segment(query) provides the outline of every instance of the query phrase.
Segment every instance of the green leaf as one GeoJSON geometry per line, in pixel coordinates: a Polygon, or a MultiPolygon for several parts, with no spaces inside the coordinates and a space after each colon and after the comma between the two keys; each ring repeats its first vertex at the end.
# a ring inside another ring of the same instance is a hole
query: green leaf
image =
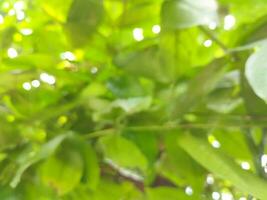
{"type": "Polygon", "coordinates": [[[167,0],[163,3],[162,10],[162,14],[161,12],[163,26],[170,29],[177,29],[188,28],[193,26],[202,25],[207,25],[214,22],[217,22],[218,18],[217,13],[217,4],[215,0],[197,0],[199,1],[191,0],[167,0]]]}
{"type": "Polygon", "coordinates": [[[267,195],[266,186],[267,188],[267,182],[261,179],[255,175],[247,171],[241,169],[241,167],[235,163],[232,159],[221,152],[211,147],[211,145],[205,140],[196,137],[189,134],[185,134],[179,141],[180,146],[193,158],[198,162],[204,167],[219,177],[223,179],[227,179],[238,189],[245,194],[248,193],[254,196],[263,200],[266,199],[267,195]],[[208,162],[206,161],[208,157],[208,162]]]}
{"type": "Polygon", "coordinates": [[[193,109],[196,105],[200,103],[206,95],[214,89],[216,85],[222,76],[225,72],[227,67],[227,61],[225,58],[221,58],[215,60],[208,65],[198,74],[191,80],[187,89],[187,90],[183,96],[179,98],[179,100],[172,105],[171,116],[174,117],[180,116],[193,109]]]}
{"type": "Polygon", "coordinates": [[[246,79],[247,77],[248,82],[255,93],[255,94],[266,102],[267,102],[267,53],[267,45],[264,45],[259,48],[255,53],[250,56],[246,63],[245,73],[246,79]]]}
{"type": "Polygon", "coordinates": [[[89,38],[97,29],[102,19],[103,11],[103,4],[102,0],[73,0],[73,2],[70,8],[70,10],[68,14],[67,22],[65,26],[67,32],[70,38],[70,39],[74,46],[82,46],[86,44],[89,38]]]}
{"type": "Polygon", "coordinates": [[[132,97],[134,98],[123,99],[119,99],[115,101],[112,103],[112,107],[118,107],[122,108],[125,112],[130,114],[133,113],[139,112],[145,110],[146,110],[150,107],[152,102],[152,98],[150,97],[132,97]]]}
{"type": "Polygon", "coordinates": [[[191,185],[194,191],[194,195],[198,195],[202,192],[204,179],[205,179],[205,170],[186,153],[182,148],[178,146],[176,142],[179,135],[174,133],[168,133],[164,138],[164,142],[166,150],[158,164],[158,173],[169,179],[179,187],[186,185],[191,185]]]}
{"type": "Polygon", "coordinates": [[[261,121],[257,119],[257,116],[260,117],[266,113],[267,111],[267,105],[263,99],[262,99],[257,95],[256,95],[251,86],[248,82],[247,77],[246,79],[245,75],[243,71],[241,74],[241,90],[245,106],[248,114],[249,114],[255,117],[252,118],[256,124],[258,122],[260,123],[261,121]]]}
{"type": "Polygon", "coordinates": [[[73,151],[73,149],[66,148],[65,150],[61,149],[61,151],[56,154],[56,155],[49,158],[41,165],[40,170],[40,176],[43,182],[53,188],[59,195],[63,195],[69,192],[79,183],[82,176],[83,168],[83,163],[81,155],[77,152],[73,151]]]}
{"type": "Polygon", "coordinates": [[[117,183],[111,180],[107,179],[103,179],[100,183],[98,189],[95,193],[93,198],[91,199],[96,200],[106,200],[107,198],[111,200],[125,199],[130,200],[143,200],[143,196],[141,192],[137,190],[137,189],[132,183],[128,182],[121,183],[117,183]]]}
{"type": "Polygon", "coordinates": [[[101,148],[102,149],[106,159],[110,159],[112,161],[117,165],[121,167],[132,169],[138,169],[144,171],[147,169],[147,161],[145,157],[142,153],[134,143],[120,136],[117,135],[113,136],[107,136],[99,139],[99,144],[101,148]]]}
{"type": "Polygon", "coordinates": [[[231,129],[231,131],[225,130],[215,130],[213,133],[213,134],[218,141],[222,144],[220,148],[223,151],[228,155],[236,159],[243,160],[251,160],[252,158],[251,152],[250,151],[247,145],[246,140],[244,136],[243,132],[241,132],[239,128],[235,129],[231,129]],[[235,147],[239,146],[238,147],[238,148],[235,147]]]}
{"type": "Polygon", "coordinates": [[[68,12],[71,4],[73,0],[64,0],[64,2],[61,0],[53,0],[51,1],[39,0],[40,3],[43,8],[47,14],[54,18],[55,19],[60,22],[64,22],[66,21],[68,12]]]}
{"type": "Polygon", "coordinates": [[[160,53],[158,48],[154,46],[153,46],[146,49],[144,49],[140,51],[128,52],[124,52],[117,55],[114,60],[115,65],[116,65],[127,72],[133,75],[150,78],[164,83],[169,82],[172,78],[173,75],[170,68],[163,65],[163,61],[160,57],[160,53]]]}
{"type": "Polygon", "coordinates": [[[97,187],[99,182],[100,176],[100,169],[96,153],[92,147],[91,144],[86,142],[82,140],[80,140],[77,144],[80,151],[81,156],[82,156],[84,168],[83,166],[83,175],[82,180],[90,189],[95,190],[97,187]]]}
{"type": "Polygon", "coordinates": [[[153,0],[155,1],[140,2],[140,3],[133,1],[128,3],[132,3],[128,6],[123,15],[121,15],[121,20],[120,24],[123,26],[132,26],[138,24],[152,24],[153,22],[156,23],[159,21],[159,15],[160,11],[161,1],[157,0],[153,0]],[[138,12],[138,16],[137,14],[138,12]]]}
{"type": "Polygon", "coordinates": [[[19,164],[19,167],[15,175],[10,183],[10,186],[14,188],[15,187],[17,186],[21,179],[22,174],[32,165],[52,155],[63,140],[67,138],[71,134],[61,134],[63,135],[59,135],[40,147],[40,148],[37,152],[33,152],[36,154],[33,156],[29,155],[28,157],[22,157],[21,161],[17,164],[19,164]]]}

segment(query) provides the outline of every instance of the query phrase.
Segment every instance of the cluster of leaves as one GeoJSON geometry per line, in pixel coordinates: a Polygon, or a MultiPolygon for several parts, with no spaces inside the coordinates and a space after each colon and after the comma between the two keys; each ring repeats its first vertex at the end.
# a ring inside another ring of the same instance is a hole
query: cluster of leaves
{"type": "Polygon", "coordinates": [[[88,200],[140,200],[217,199],[221,196],[225,199],[267,199],[265,166],[261,166],[265,157],[267,97],[267,45],[266,41],[267,17],[267,5],[265,0],[82,0],[0,0],[0,190],[0,200],[88,200]]]}

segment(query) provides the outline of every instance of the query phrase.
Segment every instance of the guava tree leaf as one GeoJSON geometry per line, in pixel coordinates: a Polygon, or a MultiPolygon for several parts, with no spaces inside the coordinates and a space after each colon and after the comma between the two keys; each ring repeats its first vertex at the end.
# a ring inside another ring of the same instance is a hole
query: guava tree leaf
{"type": "Polygon", "coordinates": [[[152,100],[152,98],[150,97],[132,97],[134,98],[123,99],[119,99],[115,101],[112,103],[112,107],[118,107],[122,108],[125,112],[130,114],[133,113],[142,111],[147,109],[151,106],[152,100]]]}
{"type": "Polygon", "coordinates": [[[241,167],[234,162],[235,161],[221,152],[213,148],[206,140],[198,138],[189,134],[185,134],[184,136],[179,139],[179,144],[187,153],[204,167],[208,170],[216,175],[221,178],[229,180],[234,186],[242,192],[251,194],[257,198],[265,200],[267,196],[266,186],[267,188],[267,182],[261,179],[255,175],[250,172],[241,169],[241,167]],[[209,162],[207,162],[207,158],[209,158],[209,162]]]}
{"type": "Polygon", "coordinates": [[[205,170],[186,153],[182,148],[178,146],[176,142],[178,137],[176,133],[168,134],[164,137],[164,143],[166,147],[165,153],[158,165],[158,172],[170,180],[178,186],[188,185],[192,186],[194,191],[194,195],[198,195],[202,190],[203,184],[205,177],[205,170]]]}
{"type": "Polygon", "coordinates": [[[23,158],[19,164],[19,167],[13,179],[11,180],[10,185],[12,187],[16,187],[20,181],[21,179],[22,174],[32,165],[42,160],[47,158],[53,154],[57,148],[61,143],[61,142],[69,136],[70,136],[70,133],[65,134],[59,135],[49,141],[42,146],[40,148],[35,154],[34,156],[30,156],[23,158]]]}
{"type": "Polygon", "coordinates": [[[99,144],[103,152],[106,159],[109,159],[119,166],[122,167],[132,169],[138,169],[144,171],[146,170],[147,166],[147,160],[143,154],[133,142],[122,137],[117,135],[112,135],[114,136],[107,136],[99,139],[99,144]]]}
{"type": "Polygon", "coordinates": [[[65,1],[59,0],[46,1],[44,0],[39,0],[40,3],[42,7],[48,15],[49,15],[58,21],[63,23],[64,22],[66,21],[68,12],[71,4],[73,0],[63,0],[65,1]]]}
{"type": "Polygon", "coordinates": [[[266,102],[267,102],[267,53],[267,46],[266,44],[262,46],[255,52],[255,53],[250,56],[246,63],[245,71],[245,75],[251,87],[257,96],[258,96],[266,102]]]}
{"type": "Polygon", "coordinates": [[[191,0],[167,0],[163,3],[162,10],[162,14],[161,12],[163,26],[167,28],[173,29],[177,29],[188,28],[193,26],[202,25],[206,25],[218,21],[217,10],[217,2],[214,0],[197,0],[199,1],[191,0]]]}
{"type": "Polygon", "coordinates": [[[83,161],[81,155],[77,152],[67,148],[63,150],[65,151],[61,151],[60,154],[53,155],[53,156],[48,158],[40,167],[40,176],[42,181],[47,185],[48,185],[54,189],[56,190],[59,195],[63,195],[69,192],[79,183],[82,176],[83,168],[83,161]]]}
{"type": "Polygon", "coordinates": [[[247,111],[249,115],[254,116],[253,118],[255,123],[259,122],[262,123],[256,118],[263,116],[267,111],[267,105],[263,99],[258,96],[252,88],[247,79],[244,73],[244,69],[241,74],[241,90],[245,106],[247,111]]]}
{"type": "Polygon", "coordinates": [[[89,36],[90,36],[95,32],[102,19],[103,13],[103,4],[102,0],[73,0],[72,4],[69,11],[66,24],[65,25],[66,31],[68,34],[71,42],[72,42],[74,46],[79,46],[83,45],[88,42],[89,36]]]}
{"type": "Polygon", "coordinates": [[[142,49],[141,51],[126,52],[119,53],[114,59],[114,63],[119,67],[129,73],[140,77],[145,77],[159,81],[165,83],[170,81],[172,77],[170,66],[164,66],[163,64],[163,60],[161,60],[160,56],[160,52],[158,48],[154,46],[153,46],[146,49],[142,49]]]}
{"type": "Polygon", "coordinates": [[[92,148],[91,144],[86,142],[82,140],[81,140],[76,144],[80,145],[77,147],[77,150],[78,148],[83,160],[83,173],[82,180],[90,189],[95,190],[97,187],[99,182],[100,174],[100,170],[96,153],[94,149],[92,148]]]}
{"type": "Polygon", "coordinates": [[[191,80],[187,89],[187,90],[183,96],[176,101],[173,106],[171,112],[171,117],[176,117],[180,115],[182,115],[191,110],[199,103],[200,103],[203,98],[213,89],[214,89],[216,85],[225,72],[227,67],[227,59],[223,58],[220,58],[213,61],[208,65],[198,74],[191,80]]]}

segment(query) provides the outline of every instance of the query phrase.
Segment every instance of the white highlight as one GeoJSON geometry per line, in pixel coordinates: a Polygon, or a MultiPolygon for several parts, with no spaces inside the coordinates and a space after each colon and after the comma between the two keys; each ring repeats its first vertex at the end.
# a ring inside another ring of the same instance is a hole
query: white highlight
{"type": "Polygon", "coordinates": [[[11,9],[10,11],[9,9],[8,15],[11,16],[15,15],[16,13],[17,12],[13,9],[11,9]]]}
{"type": "Polygon", "coordinates": [[[212,195],[212,199],[215,200],[219,200],[221,195],[219,195],[221,194],[217,192],[213,192],[212,195]]]}
{"type": "Polygon", "coordinates": [[[4,18],[0,13],[0,24],[3,24],[4,22],[4,18]]]}
{"type": "Polygon", "coordinates": [[[12,48],[10,48],[7,50],[7,54],[9,58],[14,58],[18,56],[18,53],[16,49],[11,47],[12,48]]]}
{"type": "Polygon", "coordinates": [[[16,11],[16,14],[17,20],[21,21],[22,20],[25,18],[25,14],[24,11],[18,10],[20,11],[16,11]]]}
{"type": "Polygon", "coordinates": [[[209,40],[204,41],[203,45],[208,48],[209,46],[210,48],[213,42],[212,41],[212,40],[209,39],[209,40]]]}
{"type": "Polygon", "coordinates": [[[189,186],[188,185],[185,189],[185,193],[189,196],[193,195],[193,189],[189,186]]]}
{"type": "Polygon", "coordinates": [[[42,81],[51,85],[55,84],[56,80],[55,77],[46,73],[41,73],[40,76],[41,81],[42,81]]]}
{"type": "Polygon", "coordinates": [[[153,25],[152,30],[153,33],[158,34],[161,32],[161,28],[160,25],[153,25]]]}
{"type": "Polygon", "coordinates": [[[247,200],[247,198],[245,197],[240,197],[239,200],[247,200]]]}
{"type": "Polygon", "coordinates": [[[267,173],[267,155],[265,154],[264,153],[261,157],[261,164],[264,169],[265,173],[267,173]]]}
{"type": "Polygon", "coordinates": [[[236,20],[234,16],[232,15],[228,15],[224,17],[224,28],[225,30],[229,30],[233,28],[236,22],[236,20]]]}
{"type": "Polygon", "coordinates": [[[28,91],[31,90],[31,84],[28,82],[24,82],[26,83],[23,83],[22,87],[26,90],[28,91]]]}
{"type": "Polygon", "coordinates": [[[211,143],[214,148],[220,148],[221,146],[220,142],[216,140],[213,140],[215,141],[211,141],[213,142],[211,143]]]}
{"type": "Polygon", "coordinates": [[[142,41],[144,39],[143,30],[142,28],[135,28],[133,31],[133,36],[136,41],[142,41]]]}
{"type": "Polygon", "coordinates": [[[217,5],[216,1],[204,0],[200,3],[202,3],[206,6],[204,7],[208,7],[206,8],[210,10],[214,10],[218,9],[218,3],[217,5]]]}
{"type": "Polygon", "coordinates": [[[17,1],[14,5],[14,9],[17,10],[23,10],[25,7],[25,5],[23,1],[17,1]]]}
{"type": "Polygon", "coordinates": [[[67,51],[62,53],[61,52],[60,57],[61,59],[66,60],[72,61],[76,60],[76,58],[75,56],[72,52],[68,51],[67,51]]]}
{"type": "Polygon", "coordinates": [[[233,200],[233,197],[231,193],[222,193],[222,197],[221,195],[222,198],[220,199],[225,200],[233,200]]]}
{"type": "Polygon", "coordinates": [[[96,67],[92,67],[91,69],[91,73],[94,74],[96,74],[98,72],[98,68],[96,67]]]}
{"type": "Polygon", "coordinates": [[[266,167],[267,165],[267,155],[265,154],[264,153],[261,157],[261,163],[262,167],[266,167]]]}
{"type": "Polygon", "coordinates": [[[242,169],[247,170],[251,169],[250,168],[250,164],[247,162],[242,162],[241,165],[242,169]]]}
{"type": "Polygon", "coordinates": [[[214,177],[210,174],[209,174],[206,179],[207,184],[210,185],[214,184],[214,177]]]}
{"type": "Polygon", "coordinates": [[[34,88],[38,88],[40,85],[40,81],[38,80],[33,80],[31,83],[31,84],[34,88]]]}
{"type": "Polygon", "coordinates": [[[217,28],[217,23],[215,22],[211,22],[210,24],[209,22],[209,26],[208,24],[209,29],[214,30],[217,28]]]}
{"type": "Polygon", "coordinates": [[[20,30],[20,33],[26,36],[31,35],[33,32],[33,30],[29,28],[24,28],[20,30]]]}

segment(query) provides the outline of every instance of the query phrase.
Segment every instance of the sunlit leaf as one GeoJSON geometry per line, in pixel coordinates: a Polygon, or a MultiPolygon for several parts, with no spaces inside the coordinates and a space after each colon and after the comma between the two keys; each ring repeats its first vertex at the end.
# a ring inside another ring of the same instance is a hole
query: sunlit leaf
{"type": "Polygon", "coordinates": [[[199,25],[206,25],[214,22],[216,23],[218,19],[217,12],[217,2],[214,0],[201,0],[197,1],[191,0],[168,0],[164,2],[162,9],[162,21],[163,25],[167,28],[176,29],[186,28],[199,25]]]}
{"type": "Polygon", "coordinates": [[[208,142],[191,135],[187,134],[178,142],[182,148],[193,158],[203,166],[210,171],[221,178],[228,180],[241,191],[245,193],[249,193],[260,199],[266,199],[267,194],[265,189],[267,186],[266,182],[250,172],[241,169],[241,167],[235,163],[232,159],[221,152],[217,150],[212,148],[212,146],[208,144],[208,142]],[[209,158],[209,162],[205,162],[207,158],[209,158]]]}
{"type": "Polygon", "coordinates": [[[246,64],[245,74],[247,79],[255,94],[265,101],[267,101],[267,87],[266,89],[267,81],[267,76],[265,72],[267,71],[266,58],[267,47],[266,45],[262,46],[262,47],[249,57],[246,64]]]}
{"type": "Polygon", "coordinates": [[[146,170],[147,166],[147,161],[143,154],[142,153],[135,144],[128,140],[120,136],[114,135],[116,136],[107,136],[100,139],[99,143],[104,152],[105,158],[110,160],[119,166],[122,167],[133,169],[146,170]],[[138,160],[138,162],[134,161],[138,160]]]}
{"type": "Polygon", "coordinates": [[[52,155],[60,144],[65,138],[69,136],[69,134],[62,134],[64,135],[59,135],[46,143],[42,146],[40,148],[37,152],[33,152],[34,154],[34,156],[29,155],[28,157],[24,157],[19,164],[19,167],[15,175],[10,184],[11,187],[15,187],[19,184],[21,177],[25,170],[26,170],[32,165],[52,155]]]}

